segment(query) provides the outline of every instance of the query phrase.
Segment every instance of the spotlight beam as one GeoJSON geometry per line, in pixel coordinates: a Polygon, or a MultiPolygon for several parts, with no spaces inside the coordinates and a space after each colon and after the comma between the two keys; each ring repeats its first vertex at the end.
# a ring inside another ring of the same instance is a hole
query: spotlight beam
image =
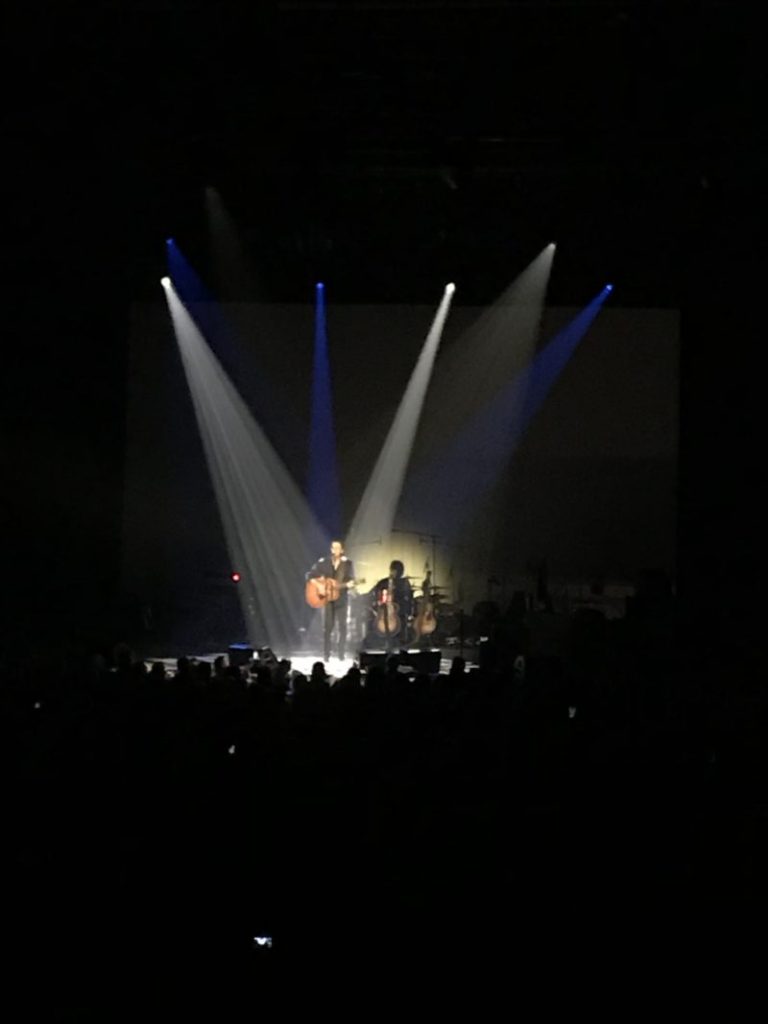
{"type": "Polygon", "coordinates": [[[424,465],[409,479],[408,512],[419,521],[428,517],[432,527],[445,538],[457,539],[469,519],[500,480],[529,425],[539,411],[608,297],[610,289],[606,287],[575,317],[546,343],[526,367],[446,445],[441,453],[424,465]]]}
{"type": "Polygon", "coordinates": [[[216,188],[209,185],[205,190],[205,203],[214,268],[219,292],[226,300],[244,301],[250,299],[264,300],[264,288],[259,273],[245,250],[237,225],[216,188]]]}
{"type": "Polygon", "coordinates": [[[325,287],[319,282],[316,286],[315,313],[315,335],[309,451],[308,500],[315,515],[330,535],[338,535],[341,528],[341,504],[338,477],[330,365],[329,361],[325,306],[325,287]]]}
{"type": "Polygon", "coordinates": [[[414,463],[421,464],[443,450],[447,439],[460,432],[531,359],[538,340],[548,284],[555,252],[555,245],[551,242],[529,264],[482,315],[440,354],[430,386],[425,413],[416,443],[414,463]]]}
{"type": "Polygon", "coordinates": [[[170,282],[164,289],[223,524],[231,562],[241,574],[238,590],[251,644],[269,644],[274,650],[288,653],[296,647],[304,621],[302,586],[305,569],[326,545],[326,539],[303,498],[260,426],[255,422],[170,282]]]}
{"type": "Polygon", "coordinates": [[[450,284],[445,290],[429,331],[376,463],[367,484],[351,526],[348,542],[351,550],[373,538],[382,538],[382,543],[386,543],[391,533],[395,515],[435,359],[455,289],[450,284]]]}
{"type": "MultiPolygon", "coordinates": [[[[244,334],[243,327],[238,327],[234,318],[238,307],[224,307],[202,279],[174,239],[166,239],[166,251],[170,278],[175,292],[205,339],[225,368],[236,365],[244,334]]],[[[248,380],[248,403],[256,412],[262,425],[276,445],[278,437],[289,450],[299,450],[305,441],[298,434],[296,418],[288,413],[275,388],[258,374],[248,380]]]]}

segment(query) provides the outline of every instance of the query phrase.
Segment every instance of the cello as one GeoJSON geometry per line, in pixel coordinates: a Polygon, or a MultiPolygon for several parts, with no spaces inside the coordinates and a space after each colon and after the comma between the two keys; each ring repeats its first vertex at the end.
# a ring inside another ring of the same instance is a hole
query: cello
{"type": "Polygon", "coordinates": [[[423,596],[419,604],[419,609],[413,623],[414,638],[417,642],[421,637],[431,635],[436,630],[437,624],[435,609],[435,603],[431,580],[431,571],[427,563],[426,576],[422,585],[423,596]]]}
{"type": "Polygon", "coordinates": [[[400,632],[401,626],[398,604],[394,602],[393,596],[394,592],[394,578],[390,575],[388,585],[382,592],[382,599],[375,617],[374,628],[379,635],[390,637],[395,636],[400,632]]]}

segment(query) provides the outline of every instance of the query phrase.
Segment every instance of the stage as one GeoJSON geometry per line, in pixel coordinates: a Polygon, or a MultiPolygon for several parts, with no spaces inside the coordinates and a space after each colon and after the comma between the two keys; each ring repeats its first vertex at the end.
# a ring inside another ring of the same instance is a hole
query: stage
{"type": "MultiPolygon", "coordinates": [[[[419,650],[413,649],[389,652],[401,656],[400,670],[412,674],[423,669],[409,667],[409,661],[418,661],[418,657],[431,656],[434,663],[439,663],[439,674],[447,674],[450,670],[453,658],[459,655],[465,659],[467,671],[477,667],[477,648],[473,646],[462,649],[448,647],[419,650]]],[[[343,676],[355,665],[366,668],[366,664],[384,663],[389,655],[382,649],[368,648],[344,659],[333,657],[324,663],[331,684],[343,676]]],[[[282,655],[275,651],[278,660],[284,657],[291,661],[291,671],[309,676],[314,665],[319,661],[323,661],[322,654],[310,654],[304,650],[282,655]]],[[[198,654],[186,653],[186,657],[193,663],[207,662],[212,664],[219,657],[225,658],[226,663],[230,664],[231,650],[221,650],[198,654]]],[[[142,658],[148,666],[159,662],[164,664],[170,675],[176,673],[178,658],[166,655],[142,658]]],[[[249,660],[242,662],[242,666],[254,663],[249,660]]]]}

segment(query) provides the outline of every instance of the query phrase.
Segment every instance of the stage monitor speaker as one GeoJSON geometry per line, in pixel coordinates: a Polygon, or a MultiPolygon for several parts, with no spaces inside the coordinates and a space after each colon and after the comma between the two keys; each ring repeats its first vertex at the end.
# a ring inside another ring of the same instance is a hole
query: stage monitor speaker
{"type": "Polygon", "coordinates": [[[361,670],[365,671],[375,666],[385,668],[387,659],[390,656],[388,652],[381,650],[362,650],[359,656],[359,665],[361,670]]]}
{"type": "Polygon", "coordinates": [[[430,675],[436,675],[440,673],[441,651],[438,647],[433,649],[403,649],[400,653],[400,663],[401,665],[410,667],[413,671],[430,675]]]}
{"type": "Polygon", "coordinates": [[[238,643],[229,645],[228,652],[228,660],[230,666],[241,667],[248,664],[251,660],[254,652],[252,647],[247,644],[238,643]]]}

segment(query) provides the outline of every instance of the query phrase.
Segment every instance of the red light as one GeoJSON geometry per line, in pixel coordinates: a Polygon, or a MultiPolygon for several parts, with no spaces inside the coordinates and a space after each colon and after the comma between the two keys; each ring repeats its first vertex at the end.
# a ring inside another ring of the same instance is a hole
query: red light
{"type": "Polygon", "coordinates": [[[241,581],[241,577],[240,573],[236,572],[232,572],[231,575],[231,580],[236,583],[241,581]]]}

